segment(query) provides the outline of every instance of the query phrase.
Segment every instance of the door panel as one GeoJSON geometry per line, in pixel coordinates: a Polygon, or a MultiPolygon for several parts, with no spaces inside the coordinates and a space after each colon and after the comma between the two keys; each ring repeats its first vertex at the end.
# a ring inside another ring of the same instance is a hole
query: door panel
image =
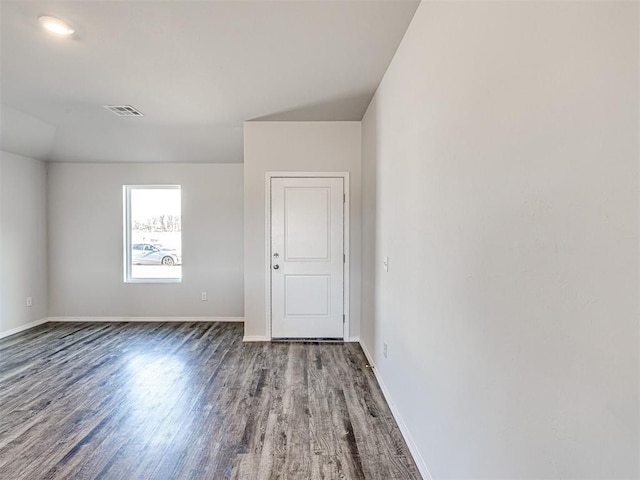
{"type": "Polygon", "coordinates": [[[343,223],[344,219],[343,194],[343,178],[271,178],[271,232],[272,338],[342,338],[344,329],[343,320],[343,266],[343,223]]]}
{"type": "Polygon", "coordinates": [[[321,261],[326,261],[330,259],[330,231],[331,227],[330,196],[330,187],[303,188],[297,187],[285,187],[284,207],[285,211],[285,242],[284,246],[287,261],[310,261],[314,260],[321,261]]]}
{"type": "Polygon", "coordinates": [[[285,275],[285,316],[289,317],[294,316],[307,315],[322,316],[326,317],[330,315],[331,306],[330,289],[330,275],[285,275]]]}

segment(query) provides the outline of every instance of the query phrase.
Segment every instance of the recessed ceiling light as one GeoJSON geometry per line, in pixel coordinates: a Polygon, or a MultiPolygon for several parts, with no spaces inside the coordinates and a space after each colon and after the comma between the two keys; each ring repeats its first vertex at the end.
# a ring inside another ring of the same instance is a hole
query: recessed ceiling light
{"type": "Polygon", "coordinates": [[[51,33],[61,36],[68,36],[72,35],[75,31],[71,25],[64,21],[56,17],[44,15],[37,18],[42,27],[51,33]]]}

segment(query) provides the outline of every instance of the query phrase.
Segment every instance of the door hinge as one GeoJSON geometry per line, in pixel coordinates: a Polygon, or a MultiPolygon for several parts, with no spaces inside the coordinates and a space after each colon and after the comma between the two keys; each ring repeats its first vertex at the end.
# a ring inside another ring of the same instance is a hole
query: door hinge
{"type": "Polygon", "coordinates": [[[343,254],[343,263],[346,263],[346,254],[343,254]]]}
{"type": "Polygon", "coordinates": [[[344,313],[343,316],[343,324],[346,323],[346,317],[344,313]]]}
{"type": "Polygon", "coordinates": [[[346,203],[346,193],[343,193],[343,203],[346,203]]]}

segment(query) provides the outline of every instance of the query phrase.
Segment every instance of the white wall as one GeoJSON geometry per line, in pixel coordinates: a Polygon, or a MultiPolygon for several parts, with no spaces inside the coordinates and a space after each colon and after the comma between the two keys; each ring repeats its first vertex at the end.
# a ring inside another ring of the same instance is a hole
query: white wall
{"type": "Polygon", "coordinates": [[[0,150],[28,157],[34,159],[45,161],[50,157],[55,138],[56,131],[56,127],[39,119],[8,106],[0,103],[0,150]]]}
{"type": "Polygon", "coordinates": [[[0,150],[0,336],[17,331],[26,326],[43,319],[47,316],[48,302],[47,271],[46,165],[40,161],[5,152],[0,150]],[[26,307],[27,296],[32,296],[33,303],[32,307],[26,307]]]}
{"type": "Polygon", "coordinates": [[[49,172],[50,316],[59,317],[77,316],[106,317],[112,316],[153,317],[243,317],[243,166],[236,164],[76,164],[51,163],[49,172]],[[124,184],[180,184],[182,188],[182,211],[183,281],[178,284],[128,284],[123,282],[123,188],[124,184]],[[208,291],[208,302],[200,301],[200,291],[208,291]]]}
{"type": "Polygon", "coordinates": [[[639,477],[638,234],[638,3],[627,2],[428,2],[421,4],[363,121],[364,275],[362,338],[433,478],[610,479],[639,477]],[[389,273],[382,271],[382,256],[390,256],[389,273]],[[382,342],[388,343],[388,359],[382,355],[382,342]]]}
{"type": "Polygon", "coordinates": [[[360,181],[361,149],[360,122],[246,122],[244,126],[245,247],[245,336],[260,338],[268,337],[265,306],[265,173],[274,171],[315,172],[350,172],[350,317],[351,322],[349,335],[356,339],[359,335],[360,320],[361,242],[361,194],[360,181]]]}

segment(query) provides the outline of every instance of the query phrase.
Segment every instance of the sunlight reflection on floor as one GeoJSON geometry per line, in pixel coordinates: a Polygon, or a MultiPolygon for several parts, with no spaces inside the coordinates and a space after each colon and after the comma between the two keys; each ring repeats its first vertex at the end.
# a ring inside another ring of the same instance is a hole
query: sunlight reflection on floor
{"type": "Polygon", "coordinates": [[[148,446],[163,444],[175,435],[176,431],[181,427],[180,417],[187,414],[191,403],[190,398],[192,392],[190,378],[184,362],[180,357],[172,355],[143,353],[133,355],[127,363],[127,370],[130,376],[129,380],[126,384],[128,389],[129,405],[133,406],[131,420],[135,423],[145,424],[145,428],[140,433],[140,441],[148,442],[148,446]]]}

